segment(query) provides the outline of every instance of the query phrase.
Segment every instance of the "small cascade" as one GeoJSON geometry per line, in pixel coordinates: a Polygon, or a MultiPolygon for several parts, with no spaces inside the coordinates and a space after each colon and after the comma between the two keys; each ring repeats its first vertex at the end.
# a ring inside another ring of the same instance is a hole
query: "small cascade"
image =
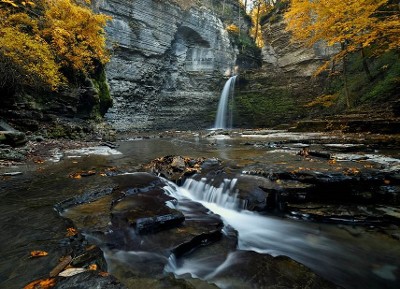
{"type": "Polygon", "coordinates": [[[245,209],[245,201],[239,198],[238,197],[238,191],[235,187],[237,180],[236,178],[230,179],[225,178],[218,187],[214,186],[207,178],[202,178],[201,180],[189,179],[186,180],[183,186],[174,190],[164,188],[171,194],[171,195],[178,199],[184,197],[192,200],[198,202],[204,202],[214,204],[221,207],[228,209],[235,210],[239,211],[245,209]]]}
{"type": "Polygon", "coordinates": [[[233,117],[232,110],[228,111],[229,97],[233,98],[235,82],[237,77],[236,75],[231,77],[230,77],[225,84],[222,92],[221,95],[218,107],[214,129],[224,129],[228,128],[228,125],[230,129],[231,128],[233,124],[233,117]],[[227,125],[228,120],[229,118],[229,124],[228,123],[227,125]]]}

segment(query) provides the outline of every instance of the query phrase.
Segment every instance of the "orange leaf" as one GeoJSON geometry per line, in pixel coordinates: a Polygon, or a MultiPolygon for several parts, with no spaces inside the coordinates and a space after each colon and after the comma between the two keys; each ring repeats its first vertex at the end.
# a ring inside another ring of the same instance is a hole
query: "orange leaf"
{"type": "Polygon", "coordinates": [[[75,228],[69,227],[71,228],[67,228],[67,232],[66,236],[69,237],[76,235],[78,232],[75,228]]]}
{"type": "Polygon", "coordinates": [[[25,289],[47,289],[51,288],[55,286],[56,282],[55,278],[48,278],[50,279],[46,279],[36,280],[30,283],[23,288],[25,289]]]}
{"type": "Polygon", "coordinates": [[[107,272],[99,272],[98,274],[103,277],[105,277],[109,276],[109,273],[107,272]]]}
{"type": "Polygon", "coordinates": [[[98,269],[98,266],[95,264],[90,264],[88,268],[89,270],[93,270],[94,271],[98,269]]]}
{"type": "Polygon", "coordinates": [[[31,257],[41,257],[46,256],[49,254],[45,251],[32,251],[30,254],[31,257]]]}
{"type": "Polygon", "coordinates": [[[81,179],[82,177],[80,173],[73,173],[69,175],[70,178],[77,179],[81,179]]]}

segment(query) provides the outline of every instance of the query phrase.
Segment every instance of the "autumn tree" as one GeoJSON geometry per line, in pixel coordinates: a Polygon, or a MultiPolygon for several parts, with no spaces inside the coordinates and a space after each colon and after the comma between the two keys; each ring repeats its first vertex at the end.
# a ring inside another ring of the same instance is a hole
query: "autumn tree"
{"type": "Polygon", "coordinates": [[[6,88],[10,89],[20,86],[40,86],[54,89],[61,83],[63,78],[59,71],[59,67],[56,61],[55,55],[50,44],[40,37],[39,28],[40,20],[36,17],[32,18],[29,13],[36,5],[32,2],[1,0],[0,5],[0,84],[0,88],[6,88]]]}
{"type": "MultiPolygon", "coordinates": [[[[398,4],[394,5],[393,1],[387,0],[316,0],[312,1],[306,0],[291,0],[291,4],[289,9],[285,15],[288,30],[292,32],[293,36],[298,40],[304,41],[307,45],[311,46],[322,40],[326,42],[329,47],[340,43],[341,50],[316,72],[319,73],[328,68],[332,62],[342,60],[343,64],[344,74],[346,73],[346,56],[351,53],[358,51],[364,52],[365,48],[370,47],[376,57],[390,50],[397,49],[400,47],[400,20],[399,8],[398,4]]],[[[347,104],[349,107],[348,93],[347,93],[347,104]]],[[[367,66],[364,66],[368,74],[369,72],[367,66]]]]}
{"type": "Polygon", "coordinates": [[[105,64],[108,60],[108,56],[105,44],[104,27],[109,17],[102,15],[96,14],[87,6],[90,1],[58,0],[37,0],[33,1],[11,0],[0,0],[0,89],[13,89],[27,87],[40,87],[46,89],[55,89],[73,75],[89,75],[97,65],[105,64]]]}
{"type": "Polygon", "coordinates": [[[273,9],[273,4],[276,3],[271,1],[265,0],[255,0],[257,1],[253,1],[254,6],[250,12],[250,16],[252,20],[253,25],[250,31],[251,36],[253,37],[258,47],[262,47],[264,44],[263,42],[261,26],[260,21],[262,15],[264,15],[273,9]]]}

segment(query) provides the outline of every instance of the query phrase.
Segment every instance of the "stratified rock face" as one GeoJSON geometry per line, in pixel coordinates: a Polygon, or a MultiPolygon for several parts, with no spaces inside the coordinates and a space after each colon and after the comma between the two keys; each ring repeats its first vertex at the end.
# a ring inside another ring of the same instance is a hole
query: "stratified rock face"
{"type": "Polygon", "coordinates": [[[213,116],[216,109],[220,91],[224,81],[223,76],[229,74],[234,66],[237,53],[230,42],[228,35],[220,19],[207,8],[196,6],[185,11],[170,1],[148,0],[99,0],[96,4],[101,12],[113,17],[107,28],[107,36],[114,55],[106,68],[107,76],[114,101],[114,106],[106,115],[107,120],[118,130],[142,129],[165,129],[169,128],[190,129],[210,127],[214,120],[213,116]]]}
{"type": "Polygon", "coordinates": [[[297,76],[309,77],[314,75],[315,71],[337,51],[337,47],[329,47],[322,42],[318,43],[311,47],[305,47],[299,43],[293,42],[290,33],[286,31],[286,25],[283,19],[277,21],[266,23],[263,27],[263,34],[265,41],[264,46],[262,49],[263,65],[265,69],[272,70],[276,72],[287,73],[291,73],[297,76]]]}

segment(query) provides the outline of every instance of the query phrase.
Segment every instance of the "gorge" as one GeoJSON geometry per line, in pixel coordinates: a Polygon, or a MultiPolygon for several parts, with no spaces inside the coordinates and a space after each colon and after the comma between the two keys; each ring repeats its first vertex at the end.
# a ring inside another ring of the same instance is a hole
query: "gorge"
{"type": "MultiPolygon", "coordinates": [[[[88,48],[93,72],[76,71],[77,62],[68,63],[62,53],[54,57],[64,65],[59,68],[66,80],[56,89],[45,89],[38,75],[34,86],[4,86],[5,75],[19,75],[9,64],[4,48],[0,47],[0,163],[0,256],[0,287],[11,289],[63,289],[72,288],[137,289],[244,289],[289,288],[319,289],[342,288],[350,289],[379,288],[398,289],[400,282],[400,107],[398,99],[400,67],[397,48],[379,57],[373,54],[374,45],[337,59],[344,46],[319,41],[308,47],[292,37],[285,15],[293,1],[244,1],[254,8],[246,9],[242,0],[81,0],[35,1],[0,0],[0,18],[8,20],[0,24],[0,39],[14,32],[8,42],[22,34],[27,42],[22,48],[31,47],[32,56],[37,52],[30,42],[61,46],[61,52],[76,52],[76,46],[92,41],[91,27],[98,43],[104,40],[110,52],[110,61],[95,56],[106,52],[93,46],[88,48]],[[47,5],[59,3],[69,8],[48,12],[47,5]],[[329,71],[314,74],[326,61],[330,61],[329,71]],[[89,19],[98,19],[104,26],[93,28],[89,19]],[[55,28],[51,24],[65,23],[55,28]]],[[[355,1],[342,0],[337,6],[355,1]]]]}

